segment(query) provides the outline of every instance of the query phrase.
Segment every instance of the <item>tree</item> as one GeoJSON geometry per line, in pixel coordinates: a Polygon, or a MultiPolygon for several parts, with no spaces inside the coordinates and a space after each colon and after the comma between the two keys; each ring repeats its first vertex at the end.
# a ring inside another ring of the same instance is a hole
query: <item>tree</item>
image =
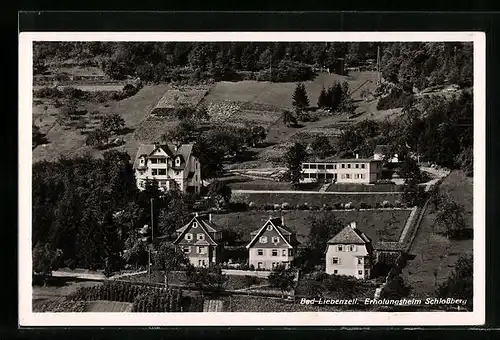
{"type": "Polygon", "coordinates": [[[271,286],[280,289],[283,299],[286,292],[293,288],[294,282],[295,274],[293,270],[282,265],[279,265],[272,271],[268,278],[268,280],[271,286]]]}
{"type": "Polygon", "coordinates": [[[467,302],[466,306],[471,311],[473,304],[473,259],[471,255],[464,255],[459,257],[455,265],[455,269],[445,282],[439,286],[436,293],[440,298],[447,298],[449,297],[459,299],[465,299],[467,302]]]}
{"type": "Polygon", "coordinates": [[[120,115],[115,113],[115,114],[106,115],[102,118],[101,123],[101,129],[105,131],[110,134],[117,133],[123,129],[125,125],[125,120],[120,115]]]}
{"type": "Polygon", "coordinates": [[[382,299],[400,299],[408,297],[411,291],[411,288],[404,280],[400,275],[394,275],[385,286],[382,291],[380,297],[382,299]]]}
{"type": "Polygon", "coordinates": [[[293,146],[288,149],[284,156],[285,161],[287,165],[290,181],[295,187],[298,187],[302,174],[302,164],[307,154],[304,145],[300,143],[296,142],[293,146]]]}
{"type": "Polygon", "coordinates": [[[174,270],[180,269],[184,266],[188,265],[189,261],[184,252],[176,246],[171,243],[164,242],[160,245],[159,249],[155,252],[154,257],[154,265],[156,269],[164,272],[166,286],[169,287],[168,279],[169,273],[174,270]]]}
{"type": "Polygon", "coordinates": [[[59,249],[56,250],[52,249],[48,243],[43,244],[37,244],[33,250],[33,269],[34,273],[40,275],[43,279],[43,281],[45,284],[47,276],[51,276],[53,270],[56,270],[59,266],[60,260],[62,256],[62,251],[59,249]]]}
{"type": "Polygon", "coordinates": [[[220,149],[215,145],[211,143],[206,136],[200,136],[196,142],[193,149],[193,153],[199,159],[201,166],[201,177],[204,179],[209,179],[218,177],[223,174],[224,167],[223,169],[224,150],[220,149]]]}
{"type": "Polygon", "coordinates": [[[222,273],[222,269],[218,266],[204,267],[195,267],[189,264],[186,270],[186,280],[188,285],[191,285],[198,289],[202,295],[205,290],[209,290],[211,293],[218,294],[223,288],[224,284],[227,280],[227,276],[222,273]]]}
{"type": "Polygon", "coordinates": [[[343,229],[343,223],[332,213],[330,212],[323,215],[316,215],[309,219],[310,229],[307,240],[307,245],[310,250],[307,259],[307,267],[312,268],[316,265],[322,263],[322,259],[324,258],[324,253],[327,247],[327,243],[329,240],[343,229]]]}
{"type": "Polygon", "coordinates": [[[163,194],[161,205],[163,205],[158,217],[158,226],[162,235],[170,236],[173,230],[180,225],[183,225],[189,221],[191,217],[192,205],[188,200],[186,195],[177,190],[171,190],[163,194]]]}
{"type": "Polygon", "coordinates": [[[86,139],[86,145],[96,146],[98,147],[102,147],[106,146],[109,142],[109,138],[110,136],[109,132],[100,128],[98,128],[89,133],[86,139]]]}
{"type": "Polygon", "coordinates": [[[409,181],[405,183],[403,191],[403,197],[402,195],[403,200],[407,205],[412,206],[421,206],[425,203],[426,196],[425,192],[422,186],[419,185],[417,181],[413,180],[409,180],[409,181]]]}
{"type": "Polygon", "coordinates": [[[182,119],[176,127],[166,133],[162,135],[161,139],[166,142],[170,142],[175,145],[179,145],[183,144],[190,143],[196,140],[197,134],[197,128],[195,122],[190,119],[182,119]]]}
{"type": "Polygon", "coordinates": [[[298,122],[296,117],[291,111],[285,110],[283,113],[283,123],[287,125],[286,126],[290,127],[297,126],[298,122]]]}
{"type": "Polygon", "coordinates": [[[323,86],[322,89],[318,98],[317,105],[320,108],[326,108],[328,105],[329,101],[327,92],[325,88],[323,86]]]}
{"type": "Polygon", "coordinates": [[[214,180],[208,187],[208,194],[207,194],[210,198],[215,200],[218,209],[228,206],[232,194],[231,189],[225,182],[214,180]]]}
{"type": "Polygon", "coordinates": [[[309,106],[309,101],[306,90],[305,85],[302,83],[297,83],[296,87],[292,96],[292,104],[296,110],[306,110],[309,106]]]}
{"type": "Polygon", "coordinates": [[[34,148],[39,145],[47,143],[46,135],[41,132],[39,127],[38,126],[33,124],[32,127],[32,147],[34,148]]]}
{"type": "Polygon", "coordinates": [[[473,176],[473,168],[474,164],[473,159],[473,149],[472,147],[468,147],[463,149],[462,150],[455,158],[455,160],[457,164],[460,168],[466,175],[467,176],[473,176]]]}
{"type": "Polygon", "coordinates": [[[320,158],[325,158],[333,154],[334,150],[328,138],[324,135],[322,135],[315,137],[315,138],[311,144],[311,147],[316,155],[320,158]]]}
{"type": "Polygon", "coordinates": [[[436,222],[441,229],[445,231],[445,235],[449,238],[453,238],[460,237],[466,227],[466,223],[464,215],[464,208],[448,196],[442,196],[439,206],[439,210],[436,216],[436,222]]]}
{"type": "Polygon", "coordinates": [[[405,180],[405,183],[411,181],[416,181],[417,183],[420,182],[422,175],[421,177],[420,169],[417,163],[414,159],[407,157],[401,163],[401,165],[399,171],[399,176],[405,180]]]}
{"type": "Polygon", "coordinates": [[[104,274],[108,277],[114,272],[121,269],[122,265],[122,259],[121,254],[123,250],[123,244],[119,235],[119,231],[117,225],[114,223],[113,218],[111,211],[107,211],[104,216],[104,220],[102,224],[102,227],[104,235],[104,249],[105,267],[104,274]]]}
{"type": "Polygon", "coordinates": [[[258,144],[262,142],[266,137],[266,129],[262,126],[252,126],[250,130],[250,137],[249,144],[255,147],[257,143],[258,144]]]}

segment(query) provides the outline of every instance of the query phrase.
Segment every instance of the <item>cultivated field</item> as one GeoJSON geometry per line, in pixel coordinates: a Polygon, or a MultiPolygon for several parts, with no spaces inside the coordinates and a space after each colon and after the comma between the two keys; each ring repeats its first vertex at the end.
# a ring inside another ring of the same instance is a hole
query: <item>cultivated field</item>
{"type": "Polygon", "coordinates": [[[185,86],[169,86],[165,93],[157,103],[152,111],[153,114],[155,109],[172,108],[177,107],[182,105],[197,106],[199,103],[207,93],[211,86],[204,85],[192,86],[185,86]]]}
{"type": "Polygon", "coordinates": [[[397,241],[410,214],[410,210],[379,210],[375,211],[338,211],[332,212],[310,211],[287,211],[279,212],[257,211],[242,212],[216,215],[213,215],[214,223],[222,229],[228,229],[240,233],[242,242],[250,241],[250,233],[255,230],[258,230],[267,220],[271,216],[284,216],[286,225],[296,231],[299,242],[305,242],[310,229],[310,222],[312,217],[324,214],[332,213],[346,225],[351,222],[355,221],[360,229],[375,242],[380,240],[381,234],[388,241],[397,241]]]}
{"type": "MultiPolygon", "coordinates": [[[[410,250],[410,254],[415,255],[414,259],[410,261],[404,271],[409,283],[413,288],[413,295],[421,297],[435,297],[436,282],[439,286],[440,283],[444,282],[452,271],[456,262],[460,255],[472,254],[473,250],[473,240],[449,240],[444,236],[434,233],[434,223],[436,214],[428,209],[424,216],[416,237],[410,250]],[[437,280],[435,282],[434,269],[437,269],[437,280]]],[[[441,193],[447,193],[465,207],[467,224],[469,228],[473,228],[472,220],[473,194],[472,178],[466,178],[461,171],[453,171],[443,182],[440,186],[441,193]]]]}
{"type": "Polygon", "coordinates": [[[132,312],[133,303],[113,301],[105,301],[99,300],[97,301],[92,301],[86,302],[86,307],[84,312],[101,313],[114,312],[132,312]]]}

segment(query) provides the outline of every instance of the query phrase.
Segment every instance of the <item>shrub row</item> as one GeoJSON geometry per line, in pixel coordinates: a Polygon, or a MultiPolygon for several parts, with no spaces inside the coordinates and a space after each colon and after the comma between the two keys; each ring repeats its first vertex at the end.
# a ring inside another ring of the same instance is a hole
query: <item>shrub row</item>
{"type": "Polygon", "coordinates": [[[113,100],[118,101],[135,95],[139,90],[141,86],[140,83],[136,86],[130,84],[126,84],[121,91],[85,91],[72,87],[65,87],[61,90],[55,87],[44,87],[33,92],[34,97],[53,99],[68,99],[83,100],[102,103],[109,100],[113,100]]]}
{"type": "Polygon", "coordinates": [[[73,300],[89,301],[98,300],[105,300],[125,302],[134,302],[136,297],[147,292],[148,290],[155,289],[150,287],[136,285],[126,282],[117,282],[107,281],[102,285],[97,285],[93,286],[81,287],[75,292],[68,296],[68,299],[73,300]]]}
{"type": "MultiPolygon", "coordinates": [[[[283,210],[302,210],[323,211],[347,209],[361,209],[384,208],[391,208],[395,207],[400,208],[406,207],[400,200],[396,200],[393,202],[387,201],[379,202],[372,204],[362,202],[354,204],[353,202],[339,203],[341,202],[330,204],[332,205],[327,204],[319,205],[310,204],[306,202],[302,204],[292,205],[288,203],[277,204],[265,203],[267,204],[258,205],[251,201],[247,206],[249,210],[263,210],[267,211],[272,210],[276,211],[283,210]]],[[[238,211],[244,211],[242,205],[246,203],[238,202],[238,211]]]]}
{"type": "Polygon", "coordinates": [[[182,295],[182,291],[178,289],[151,289],[145,293],[138,295],[134,301],[132,311],[135,312],[178,312],[182,311],[183,303],[182,295]]]}

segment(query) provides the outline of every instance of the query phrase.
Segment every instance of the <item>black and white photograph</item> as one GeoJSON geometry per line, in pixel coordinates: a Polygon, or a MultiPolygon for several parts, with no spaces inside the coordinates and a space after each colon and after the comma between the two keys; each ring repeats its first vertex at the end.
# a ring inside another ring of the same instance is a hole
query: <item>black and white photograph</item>
{"type": "Polygon", "coordinates": [[[420,325],[472,325],[484,322],[484,197],[485,47],[482,33],[245,33],[240,36],[228,33],[179,33],[151,34],[29,33],[20,36],[20,192],[19,291],[21,324],[32,325],[420,325]]]}

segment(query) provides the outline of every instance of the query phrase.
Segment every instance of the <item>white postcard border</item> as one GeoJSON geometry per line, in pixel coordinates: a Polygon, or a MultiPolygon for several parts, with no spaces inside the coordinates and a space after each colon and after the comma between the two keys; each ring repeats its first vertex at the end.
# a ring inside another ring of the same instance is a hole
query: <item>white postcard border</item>
{"type": "Polygon", "coordinates": [[[485,34],[481,32],[167,32],[22,32],[19,36],[19,112],[18,116],[19,130],[19,197],[18,261],[19,279],[19,326],[26,326],[409,326],[482,325],[485,320],[485,136],[486,107],[485,102],[485,65],[486,59],[485,34]],[[32,301],[31,214],[32,210],[31,183],[32,158],[31,141],[32,109],[32,41],[305,41],[406,41],[472,41],[474,45],[474,189],[473,216],[474,226],[484,226],[474,229],[473,251],[474,261],[474,312],[328,312],[260,313],[32,313],[32,301]]]}

